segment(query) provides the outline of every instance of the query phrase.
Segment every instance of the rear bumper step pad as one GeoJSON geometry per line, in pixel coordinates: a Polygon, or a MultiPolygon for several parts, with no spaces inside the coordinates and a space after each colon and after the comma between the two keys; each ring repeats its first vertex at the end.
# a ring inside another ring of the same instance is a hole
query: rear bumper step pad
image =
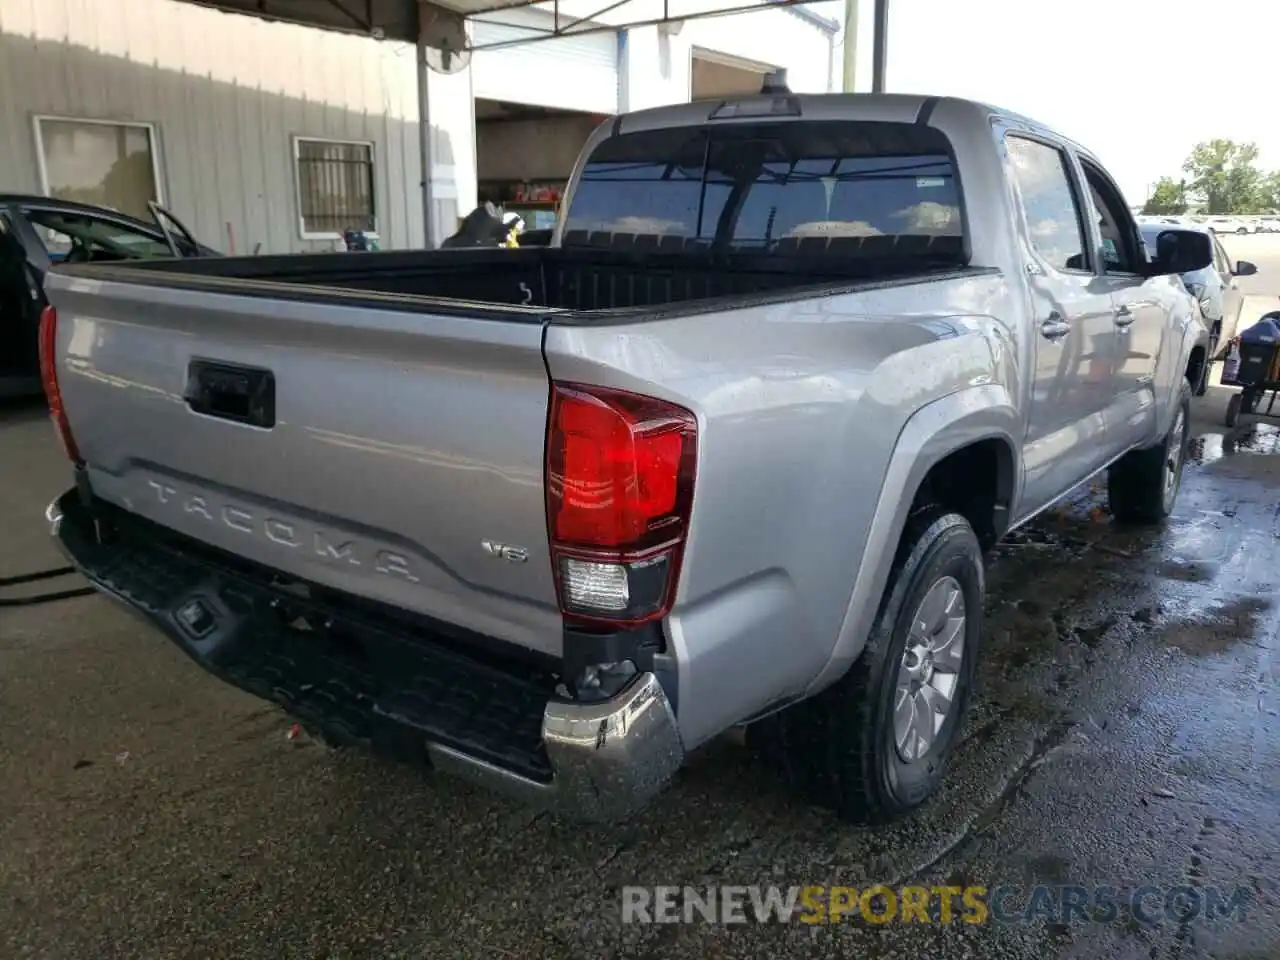
{"type": "Polygon", "coordinates": [[[46,512],[51,532],[70,561],[100,590],[170,638],[211,673],[284,709],[336,742],[358,743],[400,758],[423,761],[580,820],[612,820],[628,814],[659,790],[684,759],[672,709],[653,673],[643,673],[612,700],[584,705],[557,698],[550,675],[518,675],[460,654],[423,630],[385,622],[332,601],[298,594],[293,585],[273,581],[268,573],[237,565],[114,507],[90,511],[83,491],[72,490],[53,502],[46,512]]]}

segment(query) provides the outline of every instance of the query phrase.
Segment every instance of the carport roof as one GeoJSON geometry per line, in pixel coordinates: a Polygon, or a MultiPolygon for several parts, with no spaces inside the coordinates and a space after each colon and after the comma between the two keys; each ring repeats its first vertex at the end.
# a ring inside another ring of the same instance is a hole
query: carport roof
{"type": "MultiPolygon", "coordinates": [[[[839,25],[805,7],[820,0],[731,0],[435,0],[421,5],[465,18],[500,19],[501,12],[524,8],[554,14],[558,24],[544,33],[525,27],[532,35],[520,43],[533,43],[562,36],[757,11],[772,6],[780,6],[833,34],[839,25]],[[607,16],[607,24],[597,19],[607,16]]],[[[369,35],[375,38],[417,42],[419,38],[419,0],[182,0],[223,11],[324,29],[369,35]]]]}

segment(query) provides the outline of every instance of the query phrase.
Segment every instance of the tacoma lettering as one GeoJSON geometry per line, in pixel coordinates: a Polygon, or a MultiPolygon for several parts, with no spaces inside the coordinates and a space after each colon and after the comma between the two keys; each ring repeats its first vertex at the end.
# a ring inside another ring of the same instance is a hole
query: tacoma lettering
{"type": "Polygon", "coordinates": [[[182,492],[172,485],[148,479],[148,487],[155,493],[156,501],[165,507],[176,508],[187,516],[198,517],[240,533],[258,537],[278,547],[294,550],[310,546],[312,555],[325,562],[356,567],[369,566],[378,574],[417,584],[421,579],[415,574],[413,561],[405,555],[385,549],[377,549],[353,539],[341,538],[322,528],[307,529],[297,521],[271,516],[256,517],[250,510],[238,505],[212,503],[207,496],[182,492]]]}

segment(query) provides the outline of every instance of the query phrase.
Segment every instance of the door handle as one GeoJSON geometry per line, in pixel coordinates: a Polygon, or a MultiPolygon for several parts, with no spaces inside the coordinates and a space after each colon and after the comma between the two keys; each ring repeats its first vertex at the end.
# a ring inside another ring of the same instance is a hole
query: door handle
{"type": "Polygon", "coordinates": [[[1060,314],[1055,311],[1046,319],[1042,322],[1040,329],[1042,336],[1052,341],[1060,340],[1070,332],[1070,324],[1064,320],[1060,314]]]}
{"type": "Polygon", "coordinates": [[[1128,305],[1122,305],[1115,309],[1114,318],[1114,322],[1118,327],[1125,328],[1134,323],[1135,317],[1128,305]]]}

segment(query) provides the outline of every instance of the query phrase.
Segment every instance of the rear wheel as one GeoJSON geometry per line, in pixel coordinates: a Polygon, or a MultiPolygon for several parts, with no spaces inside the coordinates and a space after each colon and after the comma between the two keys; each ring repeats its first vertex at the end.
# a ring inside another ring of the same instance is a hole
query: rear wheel
{"type": "Polygon", "coordinates": [[[904,534],[875,624],[862,655],[842,679],[812,699],[788,709],[777,718],[781,759],[792,784],[812,801],[834,808],[841,820],[860,823],[885,822],[916,809],[934,792],[948,767],[972,687],[982,627],[983,571],[980,543],[965,517],[931,508],[915,517],[904,534]]]}
{"type": "Polygon", "coordinates": [[[1131,451],[1110,467],[1108,479],[1108,494],[1111,513],[1119,522],[1146,525],[1158,523],[1170,515],[1175,505],[1190,436],[1189,432],[1191,387],[1184,382],[1179,395],[1171,428],[1159,444],[1151,448],[1131,451]]]}

